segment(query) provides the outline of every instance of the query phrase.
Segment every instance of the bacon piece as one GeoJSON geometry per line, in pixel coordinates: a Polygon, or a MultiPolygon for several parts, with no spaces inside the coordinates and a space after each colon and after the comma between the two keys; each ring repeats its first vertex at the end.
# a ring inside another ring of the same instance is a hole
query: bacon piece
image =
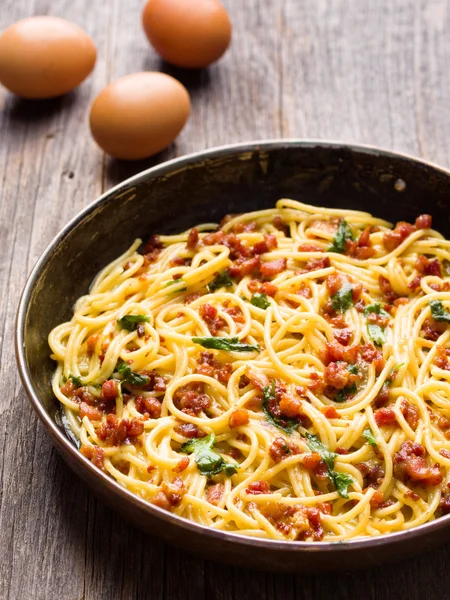
{"type": "Polygon", "coordinates": [[[374,364],[376,374],[379,375],[383,369],[385,365],[385,359],[384,359],[381,351],[376,349],[374,345],[369,342],[359,347],[359,351],[362,359],[370,364],[374,364]]]}
{"type": "Polygon", "coordinates": [[[163,248],[164,247],[158,235],[151,235],[147,243],[144,247],[142,253],[143,255],[147,255],[151,253],[155,250],[159,250],[163,248]]]}
{"type": "Polygon", "coordinates": [[[417,428],[419,421],[419,412],[416,406],[403,398],[400,405],[401,411],[405,419],[411,428],[411,429],[415,430],[417,428]]]}
{"type": "Polygon", "coordinates": [[[60,389],[61,393],[65,395],[66,397],[71,398],[73,397],[77,389],[76,385],[74,383],[71,379],[68,379],[64,385],[60,387],[60,389]]]}
{"type": "Polygon", "coordinates": [[[426,452],[425,448],[421,445],[409,440],[401,445],[400,449],[394,456],[395,473],[403,479],[407,478],[421,483],[426,486],[436,486],[440,484],[443,478],[438,464],[431,466],[428,465],[425,458],[426,452]]]}
{"type": "Polygon", "coordinates": [[[313,371],[310,375],[310,381],[307,387],[313,392],[319,393],[323,392],[324,386],[323,378],[317,373],[313,371]]]}
{"type": "Polygon", "coordinates": [[[266,494],[270,493],[270,486],[268,482],[263,480],[259,480],[249,484],[249,485],[246,489],[246,493],[248,494],[255,495],[266,494]]]}
{"type": "Polygon", "coordinates": [[[242,258],[237,260],[230,265],[226,270],[230,276],[238,279],[242,279],[246,275],[250,275],[250,274],[259,270],[261,262],[259,256],[255,256],[247,259],[242,258]]]}
{"type": "Polygon", "coordinates": [[[189,439],[198,438],[202,438],[206,436],[204,432],[198,429],[197,425],[190,423],[182,423],[174,428],[174,429],[178,434],[189,439]]]}
{"type": "Polygon", "coordinates": [[[432,225],[432,216],[427,214],[423,214],[418,217],[417,218],[415,222],[415,227],[418,229],[431,229],[432,225]]]}
{"type": "Polygon", "coordinates": [[[155,494],[156,495],[152,498],[151,503],[165,510],[169,511],[171,507],[171,505],[165,493],[161,491],[160,491],[155,494]]]}
{"type": "Polygon", "coordinates": [[[196,415],[210,407],[211,401],[208,396],[198,392],[199,386],[195,384],[187,384],[177,389],[174,395],[174,399],[177,407],[184,413],[196,415]]]}
{"type": "Polygon", "coordinates": [[[289,227],[284,223],[281,217],[282,216],[277,215],[273,218],[272,222],[275,228],[284,233],[286,237],[289,237],[290,231],[289,227]]]}
{"type": "Polygon", "coordinates": [[[151,396],[143,397],[145,396],[137,396],[135,399],[135,404],[136,410],[143,415],[147,414],[150,418],[157,419],[161,416],[161,403],[155,398],[151,396]]]}
{"type": "Polygon", "coordinates": [[[116,446],[126,442],[132,443],[136,443],[136,438],[144,432],[144,425],[142,421],[138,419],[125,419],[119,420],[113,413],[106,416],[106,420],[96,431],[98,437],[108,446],[116,446]]]}
{"type": "Polygon", "coordinates": [[[441,510],[442,514],[449,514],[450,512],[450,492],[446,491],[441,497],[439,507],[441,510]]]}
{"type": "Polygon", "coordinates": [[[330,406],[324,406],[321,410],[321,411],[327,419],[330,419],[339,418],[339,414],[335,408],[336,407],[330,406]]]}
{"type": "Polygon", "coordinates": [[[74,401],[84,402],[92,406],[96,404],[96,398],[89,392],[87,387],[86,386],[82,386],[75,390],[73,398],[74,401]]]}
{"type": "Polygon", "coordinates": [[[86,342],[87,344],[87,350],[89,354],[93,354],[95,352],[95,348],[100,337],[99,334],[94,334],[90,336],[89,336],[86,342]]]}
{"type": "Polygon", "coordinates": [[[347,368],[347,362],[332,362],[327,365],[325,370],[324,379],[325,384],[340,390],[341,389],[345,388],[349,381],[350,373],[347,368]]]}
{"type": "Polygon", "coordinates": [[[82,445],[80,449],[81,454],[90,460],[95,466],[101,470],[105,471],[104,464],[104,450],[96,446],[88,446],[82,445]]]}
{"type": "Polygon", "coordinates": [[[439,452],[439,454],[445,458],[450,459],[450,451],[445,449],[441,449],[439,452]]]}
{"type": "Polygon", "coordinates": [[[267,262],[261,264],[260,269],[261,275],[267,278],[272,277],[286,270],[287,262],[287,258],[280,258],[275,260],[267,262]]]}
{"type": "Polygon", "coordinates": [[[102,413],[96,408],[91,406],[84,402],[81,402],[80,407],[79,415],[82,420],[86,415],[90,421],[98,421],[102,419],[102,413]]]}
{"type": "Polygon", "coordinates": [[[244,409],[236,409],[230,414],[229,421],[229,427],[232,428],[239,427],[245,425],[249,423],[249,418],[248,411],[244,409]]]}
{"type": "Polygon", "coordinates": [[[446,330],[446,326],[445,322],[437,322],[433,319],[427,319],[423,322],[421,333],[423,333],[424,337],[429,340],[433,341],[437,341],[442,334],[446,330]]]}
{"type": "Polygon", "coordinates": [[[103,382],[102,387],[102,399],[106,402],[114,400],[117,396],[118,390],[118,385],[116,380],[112,379],[111,380],[107,380],[103,382]]]}
{"type": "Polygon", "coordinates": [[[398,222],[393,230],[388,232],[384,234],[383,239],[383,244],[385,248],[388,252],[392,252],[394,250],[408,237],[416,230],[416,226],[406,222],[398,222]]]}
{"type": "Polygon", "coordinates": [[[276,437],[269,450],[269,454],[273,461],[277,463],[284,459],[289,455],[294,454],[299,454],[300,452],[298,446],[291,442],[286,441],[283,437],[276,437]]]}
{"type": "Polygon", "coordinates": [[[277,248],[277,240],[276,236],[269,234],[264,234],[264,240],[256,243],[253,247],[253,252],[256,254],[261,254],[266,253],[276,248],[277,248]]]}
{"type": "Polygon", "coordinates": [[[374,417],[376,422],[378,426],[386,425],[390,425],[396,422],[396,417],[395,413],[393,409],[388,407],[384,407],[374,412],[374,417]]]}
{"type": "Polygon", "coordinates": [[[302,271],[303,272],[309,272],[317,270],[324,269],[330,267],[330,260],[328,256],[325,257],[313,259],[309,260],[305,265],[302,271]]]}
{"type": "Polygon", "coordinates": [[[166,496],[170,505],[173,506],[177,506],[182,502],[182,497],[186,494],[187,490],[181,478],[176,476],[171,482],[167,482],[163,481],[161,484],[161,490],[166,496]]]}
{"type": "Polygon", "coordinates": [[[190,463],[189,456],[188,458],[187,456],[180,459],[177,464],[172,470],[174,472],[179,473],[183,471],[189,466],[189,461],[190,463]]]}
{"type": "Polygon", "coordinates": [[[341,288],[343,284],[343,277],[339,273],[336,272],[329,274],[326,280],[326,285],[329,295],[332,296],[336,294],[341,288]]]}
{"type": "Polygon", "coordinates": [[[220,504],[221,501],[224,494],[225,489],[223,483],[218,483],[208,487],[206,497],[207,501],[211,504],[216,506],[220,504]]]}
{"type": "Polygon", "coordinates": [[[347,328],[338,331],[334,333],[335,339],[341,344],[345,346],[347,346],[349,343],[353,335],[351,329],[347,328]]]}
{"type": "Polygon", "coordinates": [[[241,324],[245,323],[245,319],[240,307],[236,306],[225,308],[225,312],[230,315],[235,322],[241,324]]]}
{"type": "Polygon", "coordinates": [[[234,233],[238,233],[251,232],[257,231],[258,227],[256,222],[251,221],[246,223],[240,222],[239,222],[233,225],[232,230],[234,233]]]}
{"type": "Polygon", "coordinates": [[[301,401],[290,394],[286,393],[283,393],[279,402],[279,407],[281,414],[288,417],[293,418],[297,417],[303,414],[301,401]]]}
{"type": "Polygon", "coordinates": [[[197,246],[199,239],[199,234],[198,229],[194,227],[190,231],[188,235],[187,243],[186,244],[186,248],[189,250],[195,250],[197,246]]]}
{"type": "Polygon", "coordinates": [[[299,245],[297,249],[298,252],[322,252],[323,250],[319,246],[312,244],[306,243],[299,244],[299,245]]]}
{"type": "Polygon", "coordinates": [[[219,331],[226,323],[222,318],[217,316],[218,312],[215,307],[207,303],[200,305],[199,313],[201,317],[205,322],[212,335],[215,336],[219,331]]]}
{"type": "Polygon", "coordinates": [[[370,503],[371,507],[375,508],[379,508],[383,502],[384,500],[384,494],[381,492],[377,490],[373,495],[370,501],[370,503]]]}
{"type": "Polygon", "coordinates": [[[379,281],[379,286],[382,293],[387,302],[391,303],[397,299],[398,297],[396,293],[393,290],[389,280],[380,274],[379,281]]]}
{"type": "Polygon", "coordinates": [[[322,460],[320,456],[317,452],[312,452],[314,453],[308,453],[303,456],[301,460],[301,462],[306,469],[311,470],[315,470],[321,462],[322,460]]]}
{"type": "Polygon", "coordinates": [[[302,282],[300,285],[299,289],[297,290],[297,294],[303,296],[303,297],[308,299],[312,297],[312,292],[309,286],[302,282]]]}

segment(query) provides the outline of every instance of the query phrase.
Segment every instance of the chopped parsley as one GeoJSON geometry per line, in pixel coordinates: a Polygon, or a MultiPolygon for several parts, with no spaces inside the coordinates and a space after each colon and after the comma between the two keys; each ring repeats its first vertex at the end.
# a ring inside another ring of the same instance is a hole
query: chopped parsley
{"type": "Polygon", "coordinates": [[[233,282],[229,275],[226,271],[223,271],[218,274],[214,280],[210,282],[207,286],[208,291],[211,293],[223,287],[229,287],[233,286],[233,282]]]}
{"type": "Polygon", "coordinates": [[[120,359],[117,364],[115,369],[118,373],[122,375],[124,381],[129,384],[135,386],[140,387],[145,385],[149,383],[149,378],[145,375],[143,375],[133,372],[131,368],[127,363],[120,359]]]}
{"type": "Polygon", "coordinates": [[[368,427],[363,430],[363,435],[367,441],[368,444],[373,446],[377,446],[377,443],[372,431],[369,427],[368,427]]]}
{"type": "Polygon", "coordinates": [[[353,480],[348,474],[335,471],[334,465],[337,454],[331,451],[323,445],[319,437],[306,431],[305,435],[307,439],[307,444],[311,451],[318,453],[326,465],[328,470],[327,476],[336,488],[340,496],[347,499],[348,497],[348,486],[355,482],[353,480]]]}
{"type": "MultiPolygon", "coordinates": [[[[336,403],[337,402],[340,403],[344,402],[348,400],[348,396],[354,394],[358,391],[357,390],[356,384],[352,384],[352,385],[344,387],[344,388],[338,391],[334,399],[336,403]]],[[[350,366],[354,366],[356,365],[352,365],[350,366]]]]}
{"type": "Polygon", "coordinates": [[[354,238],[353,232],[345,219],[343,219],[339,224],[337,231],[334,237],[332,245],[326,250],[329,252],[341,253],[341,254],[345,253],[347,240],[353,240],[354,238]]]}
{"type": "Polygon", "coordinates": [[[367,323],[367,331],[370,338],[376,346],[382,346],[386,341],[384,330],[381,326],[375,323],[367,323]]]}
{"type": "Polygon", "coordinates": [[[298,421],[291,418],[281,418],[272,414],[270,407],[271,401],[276,400],[275,391],[275,382],[271,381],[271,387],[267,386],[263,388],[263,410],[268,422],[290,435],[298,426],[298,421]]]}
{"type": "Polygon", "coordinates": [[[238,337],[227,338],[225,337],[192,337],[192,341],[208,349],[215,349],[236,352],[247,352],[260,351],[259,345],[255,345],[240,343],[238,337]]]}
{"type": "Polygon", "coordinates": [[[347,369],[351,374],[356,375],[359,373],[359,368],[357,364],[348,364],[347,369]]]}
{"type": "MultiPolygon", "coordinates": [[[[367,323],[367,331],[370,338],[376,346],[382,346],[386,342],[386,338],[383,327],[376,323],[367,323]]],[[[390,315],[383,309],[379,303],[375,303],[370,305],[369,305],[364,308],[364,314],[366,317],[370,314],[375,314],[379,315],[384,318],[390,318],[390,315]]]]}
{"type": "Polygon", "coordinates": [[[77,386],[77,388],[82,387],[83,384],[82,381],[81,377],[72,375],[69,375],[69,379],[73,382],[73,384],[77,386]]]}
{"type": "Polygon", "coordinates": [[[352,306],[353,306],[353,289],[352,285],[348,282],[344,282],[339,290],[331,297],[331,301],[333,309],[339,312],[344,312],[352,306]]]}
{"type": "Polygon", "coordinates": [[[150,322],[150,318],[145,315],[125,315],[117,320],[118,324],[124,329],[130,331],[135,331],[139,323],[150,322]]]}
{"type": "Polygon", "coordinates": [[[216,440],[214,433],[210,433],[209,435],[203,438],[195,438],[184,443],[181,447],[181,451],[190,454],[194,454],[194,459],[201,474],[209,477],[223,472],[229,477],[237,472],[238,465],[226,462],[218,453],[213,450],[216,440]]]}
{"type": "MultiPolygon", "coordinates": [[[[182,279],[182,278],[179,279],[171,280],[165,283],[163,287],[168,287],[176,284],[183,283],[184,283],[182,279]]],[[[184,286],[173,291],[173,293],[186,291],[187,289],[185,285],[184,286]]]]}
{"type": "Polygon", "coordinates": [[[450,322],[450,314],[445,310],[441,301],[439,300],[433,300],[429,302],[432,317],[435,321],[442,322],[450,322]]]}
{"type": "Polygon", "coordinates": [[[270,302],[268,302],[267,297],[267,295],[263,293],[256,292],[252,297],[250,301],[250,303],[254,306],[262,309],[265,310],[270,306],[270,302]]]}

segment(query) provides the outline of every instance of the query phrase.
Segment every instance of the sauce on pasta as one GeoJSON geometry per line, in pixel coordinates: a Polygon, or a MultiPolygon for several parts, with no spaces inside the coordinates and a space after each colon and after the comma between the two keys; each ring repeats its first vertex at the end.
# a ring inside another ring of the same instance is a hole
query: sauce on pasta
{"type": "Polygon", "coordinates": [[[66,427],[86,457],[130,491],[160,507],[205,526],[249,536],[283,540],[328,541],[383,534],[415,527],[450,511],[450,243],[431,228],[431,216],[421,214],[413,225],[402,221],[395,226],[364,212],[320,208],[281,198],[273,209],[225,217],[220,225],[204,224],[178,235],[152,236],[146,246],[139,240],[97,275],[88,294],[77,300],[71,320],[56,327],[48,336],[53,358],[57,363],[52,385],[63,410],[66,427]]]}

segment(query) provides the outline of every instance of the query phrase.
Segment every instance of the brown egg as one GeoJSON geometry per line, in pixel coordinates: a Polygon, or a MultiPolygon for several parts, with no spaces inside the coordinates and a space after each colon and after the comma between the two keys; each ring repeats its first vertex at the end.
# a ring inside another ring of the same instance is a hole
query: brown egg
{"type": "Polygon", "coordinates": [[[157,72],[142,72],[125,76],[115,81],[102,90],[93,103],[90,114],[90,124],[92,135],[99,146],[106,152],[119,159],[132,160],[144,158],[160,152],[171,143],[184,127],[190,112],[190,97],[184,86],[171,76],[157,72]]]}
{"type": "Polygon", "coordinates": [[[91,38],[77,25],[61,18],[46,16],[36,16],[19,21],[7,28],[0,37],[0,83],[14,93],[22,97],[35,99],[55,97],[66,93],[76,87],[91,73],[96,61],[96,48],[91,38]]]}
{"type": "Polygon", "coordinates": [[[148,0],[142,15],[144,30],[150,42],[158,54],[165,60],[180,67],[193,68],[203,68],[218,60],[226,50],[229,45],[231,37],[231,22],[225,9],[218,0],[148,0]]]}

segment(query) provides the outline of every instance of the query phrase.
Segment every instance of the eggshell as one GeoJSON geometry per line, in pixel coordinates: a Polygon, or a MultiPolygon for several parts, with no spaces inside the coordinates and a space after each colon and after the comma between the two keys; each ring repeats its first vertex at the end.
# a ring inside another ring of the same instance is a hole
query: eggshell
{"type": "Polygon", "coordinates": [[[225,9],[218,0],[149,0],[144,9],[142,17],[144,30],[151,44],[159,55],[168,62],[181,67],[192,68],[200,68],[205,67],[218,60],[226,50],[231,40],[231,22],[225,9]]]}
{"type": "Polygon", "coordinates": [[[190,97],[184,86],[171,76],[157,72],[142,72],[125,76],[115,81],[102,90],[93,103],[90,114],[90,125],[92,134],[96,142],[105,152],[119,159],[132,160],[144,158],[160,152],[171,143],[184,127],[190,112],[190,97]]]}
{"type": "Polygon", "coordinates": [[[17,95],[33,99],[57,97],[68,92],[77,86],[91,73],[96,61],[96,48],[91,38],[77,25],[64,19],[50,16],[36,16],[19,21],[7,28],[0,37],[0,83],[17,95]]]}

